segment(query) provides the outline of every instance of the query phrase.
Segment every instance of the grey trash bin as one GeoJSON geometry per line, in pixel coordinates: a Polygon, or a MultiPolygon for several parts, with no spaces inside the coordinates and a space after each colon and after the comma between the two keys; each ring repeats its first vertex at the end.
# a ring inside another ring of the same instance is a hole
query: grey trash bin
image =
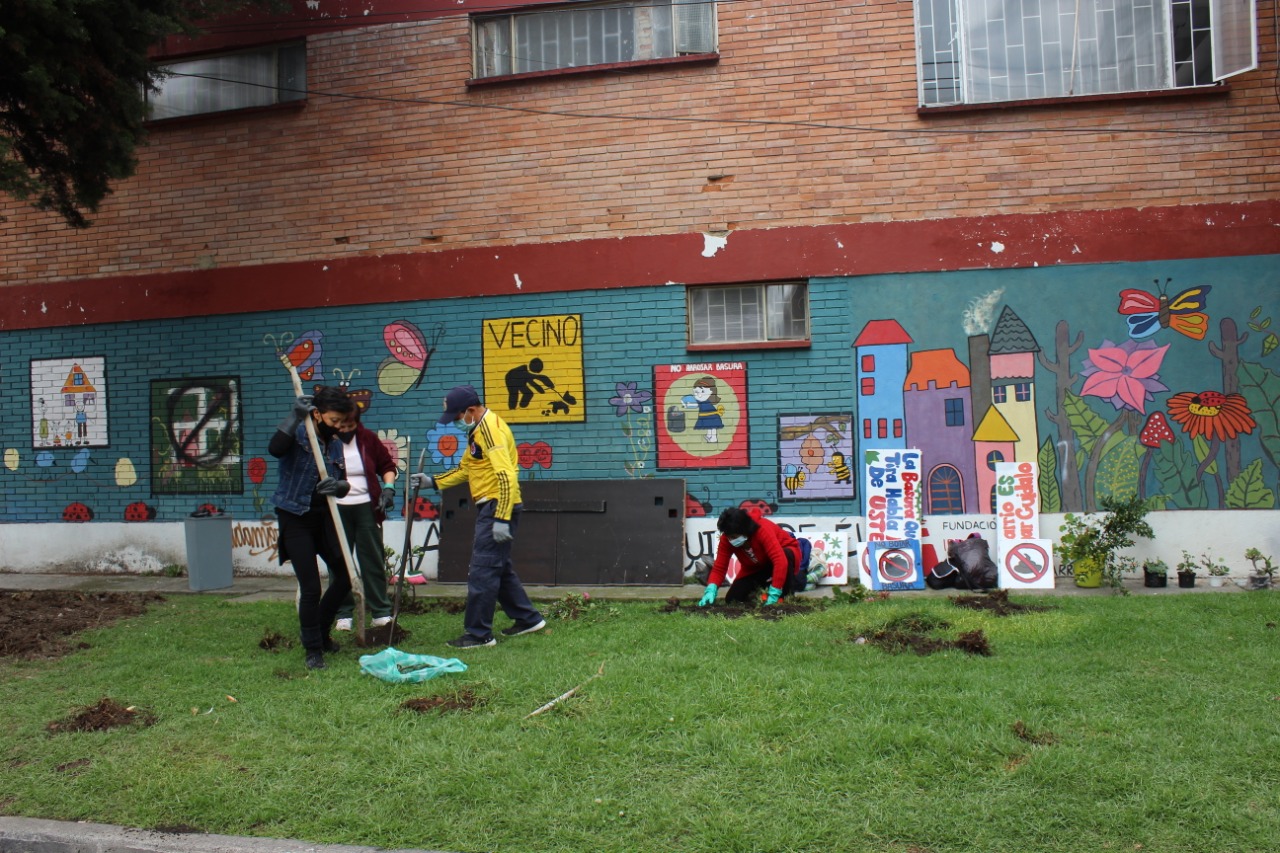
{"type": "Polygon", "coordinates": [[[185,519],[184,523],[189,585],[192,592],[230,587],[233,583],[232,560],[232,516],[226,513],[210,514],[206,511],[198,511],[185,519]]]}

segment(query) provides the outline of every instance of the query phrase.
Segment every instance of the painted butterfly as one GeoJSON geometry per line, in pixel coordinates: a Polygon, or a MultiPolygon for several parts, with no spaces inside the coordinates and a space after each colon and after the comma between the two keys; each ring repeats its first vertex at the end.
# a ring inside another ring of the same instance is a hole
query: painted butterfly
{"type": "MultiPolygon", "coordinates": [[[[344,375],[340,369],[334,368],[330,373],[338,378],[337,387],[346,392],[361,414],[368,410],[372,404],[373,394],[370,389],[351,389],[351,380],[362,372],[358,369],[354,369],[348,374],[344,375]]],[[[320,386],[316,386],[317,391],[320,386]]]]}
{"type": "Polygon", "coordinates": [[[277,356],[293,365],[302,381],[310,381],[318,374],[323,376],[321,358],[323,333],[318,330],[309,330],[296,339],[291,333],[283,333],[278,340],[271,334],[264,335],[264,343],[269,342],[274,346],[277,356]]]}
{"type": "Polygon", "coordinates": [[[382,361],[378,369],[378,383],[381,391],[391,396],[401,396],[421,384],[431,357],[443,332],[443,324],[436,324],[432,330],[432,335],[429,341],[419,328],[411,322],[402,320],[390,323],[383,329],[383,340],[391,355],[382,361]]]}
{"type": "MultiPolygon", "coordinates": [[[[1121,291],[1118,312],[1126,317],[1130,337],[1136,339],[1147,337],[1164,328],[1171,328],[1180,333],[1196,340],[1203,340],[1207,332],[1209,318],[1202,310],[1211,287],[1207,285],[1193,287],[1183,291],[1171,299],[1164,293],[1157,278],[1155,283],[1161,292],[1158,296],[1139,289],[1126,289],[1121,291]]],[[[1167,278],[1166,286],[1172,280],[1167,278]]]]}

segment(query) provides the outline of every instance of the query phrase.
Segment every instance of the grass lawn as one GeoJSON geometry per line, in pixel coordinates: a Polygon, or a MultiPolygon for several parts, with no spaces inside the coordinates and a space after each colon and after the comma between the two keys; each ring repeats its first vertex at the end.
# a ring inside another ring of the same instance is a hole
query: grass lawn
{"type": "MultiPolygon", "coordinates": [[[[330,669],[307,675],[299,648],[272,653],[257,646],[268,631],[297,636],[292,603],[233,604],[208,596],[175,596],[135,618],[82,636],[91,646],[57,661],[0,662],[0,812],[12,815],[382,846],[467,851],[887,851],[927,853],[958,851],[1277,851],[1280,838],[1280,594],[1025,598],[1050,610],[1003,617],[957,607],[948,599],[899,594],[884,600],[840,604],[774,621],[660,612],[658,603],[600,601],[576,619],[550,619],[550,630],[464,653],[471,669],[417,685],[388,685],[359,672],[354,648],[329,657],[330,669]],[[945,620],[937,638],[981,629],[992,655],[891,653],[861,638],[903,621],[925,626],[945,620]],[[46,727],[105,697],[154,715],[154,725],[50,734],[46,727]],[[415,713],[401,705],[426,696],[476,700],[472,709],[415,713]],[[599,671],[604,673],[544,714],[525,716],[599,671]]],[[[405,615],[406,651],[447,656],[443,642],[461,632],[461,615],[405,615]]]]}

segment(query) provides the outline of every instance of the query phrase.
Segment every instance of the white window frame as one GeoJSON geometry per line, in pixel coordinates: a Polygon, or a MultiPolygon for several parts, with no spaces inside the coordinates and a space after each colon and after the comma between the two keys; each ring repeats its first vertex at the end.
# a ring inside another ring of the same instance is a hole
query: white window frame
{"type": "Polygon", "coordinates": [[[481,14],[472,16],[473,80],[632,62],[643,62],[692,55],[714,54],[717,49],[716,0],[613,0],[609,2],[585,2],[537,8],[498,15],[481,14]]]}
{"type": "Polygon", "coordinates": [[[687,344],[691,347],[723,347],[743,345],[806,345],[810,342],[809,289],[806,281],[792,281],[688,287],[686,292],[687,344]]]}
{"type": "Polygon", "coordinates": [[[273,105],[306,99],[306,50],[303,41],[157,63],[156,90],[146,92],[150,120],[155,121],[273,106],[273,105]]]}
{"type": "Polygon", "coordinates": [[[1257,68],[1257,0],[1021,0],[915,0],[918,96],[921,108],[1179,89],[1208,85],[1257,68]],[[1009,10],[1023,10],[1018,18],[1004,19],[1009,10]],[[1195,18],[1196,30],[1180,25],[1195,18]]]}

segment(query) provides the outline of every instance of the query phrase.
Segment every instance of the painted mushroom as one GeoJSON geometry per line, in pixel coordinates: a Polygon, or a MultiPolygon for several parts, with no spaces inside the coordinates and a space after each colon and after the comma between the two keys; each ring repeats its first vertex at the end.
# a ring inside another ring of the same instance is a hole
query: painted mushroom
{"type": "Polygon", "coordinates": [[[1158,410],[1152,412],[1148,417],[1139,435],[1139,443],[1147,448],[1143,456],[1140,468],[1139,483],[1139,494],[1145,497],[1145,485],[1152,454],[1163,443],[1173,443],[1175,436],[1164,413],[1158,410]]]}

